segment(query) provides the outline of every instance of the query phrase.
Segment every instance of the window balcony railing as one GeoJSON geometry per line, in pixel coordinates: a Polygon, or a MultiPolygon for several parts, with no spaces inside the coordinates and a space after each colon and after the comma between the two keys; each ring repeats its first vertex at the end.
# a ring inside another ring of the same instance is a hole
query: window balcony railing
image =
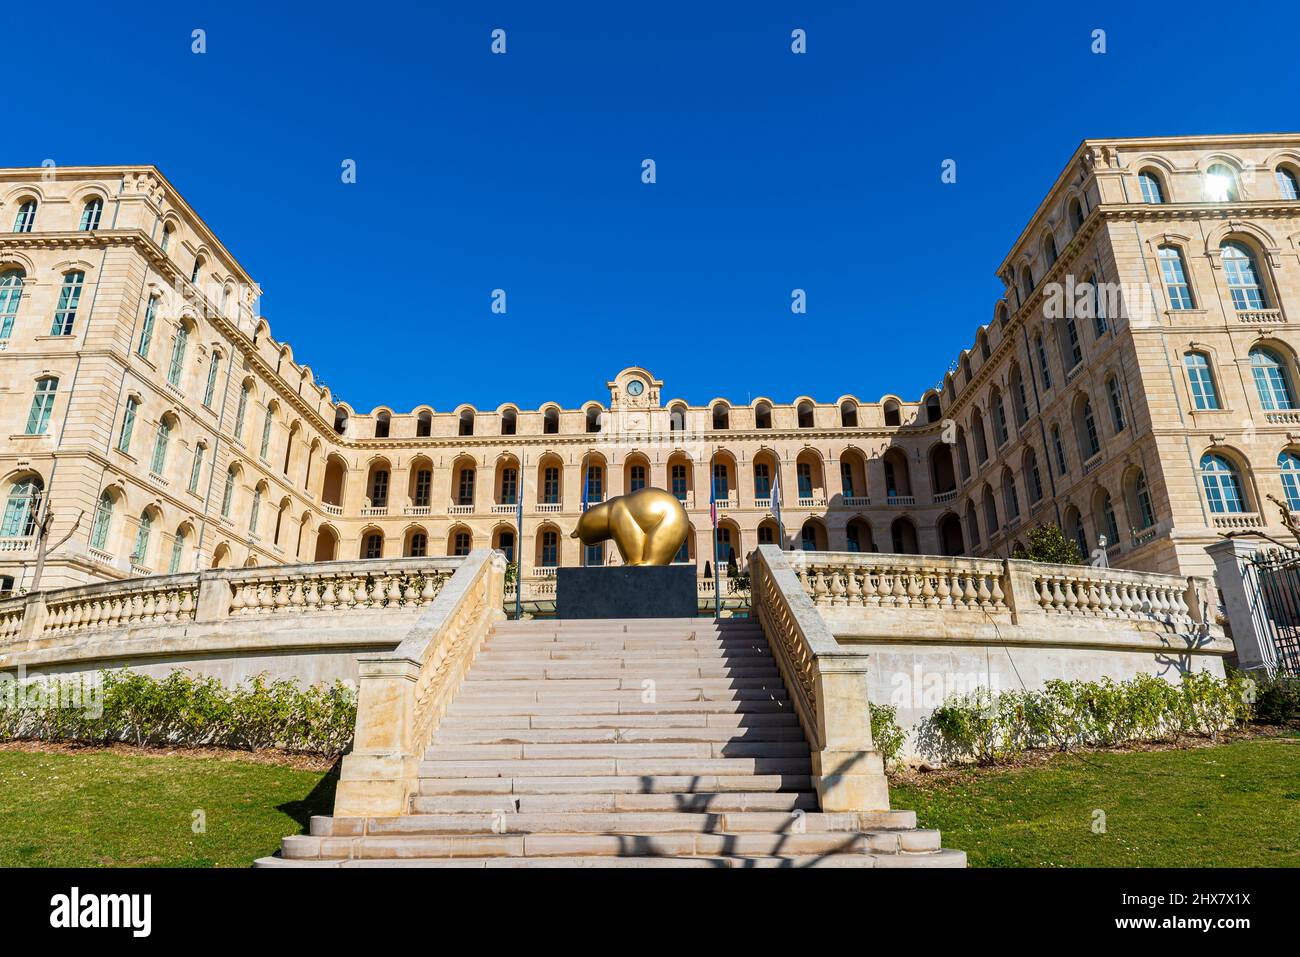
{"type": "Polygon", "coordinates": [[[1141,530],[1133,529],[1131,536],[1132,546],[1136,548],[1146,544],[1156,538],[1158,530],[1157,526],[1154,525],[1149,528],[1141,530]]]}
{"type": "Polygon", "coordinates": [[[1237,317],[1239,321],[1246,324],[1261,323],[1282,323],[1286,321],[1281,309],[1257,309],[1255,310],[1237,310],[1237,317]]]}
{"type": "Polygon", "coordinates": [[[110,565],[116,565],[116,558],[110,553],[101,549],[92,546],[88,546],[87,551],[91,558],[103,564],[110,565]]]}
{"type": "Polygon", "coordinates": [[[887,495],[887,505],[894,506],[909,507],[915,505],[915,497],[912,495],[900,495],[891,493],[887,495]]]}
{"type": "Polygon", "coordinates": [[[474,507],[472,504],[453,504],[448,506],[447,514],[452,515],[469,515],[473,513],[474,507]]]}
{"type": "Polygon", "coordinates": [[[938,493],[934,495],[933,500],[935,504],[944,504],[953,500],[957,497],[958,491],[955,489],[950,491],[938,493]]]}
{"type": "Polygon", "coordinates": [[[823,496],[800,496],[797,500],[797,508],[825,508],[827,499],[823,496]]]}
{"type": "Polygon", "coordinates": [[[1081,361],[1066,373],[1065,380],[1067,384],[1073,381],[1082,370],[1085,364],[1081,361]]]}
{"type": "Polygon", "coordinates": [[[738,502],[736,498],[729,497],[716,499],[714,503],[718,511],[735,510],[738,506],[738,502]]]}
{"type": "Polygon", "coordinates": [[[1265,414],[1266,421],[1271,424],[1300,424],[1300,411],[1278,411],[1276,412],[1269,412],[1265,414]]]}
{"type": "Polygon", "coordinates": [[[161,475],[151,470],[149,473],[149,479],[156,485],[162,488],[166,488],[169,484],[168,480],[161,475]]]}
{"type": "Polygon", "coordinates": [[[1251,512],[1238,512],[1234,513],[1219,513],[1213,514],[1212,519],[1214,527],[1222,529],[1242,529],[1259,528],[1265,526],[1265,521],[1259,513],[1251,512]]]}
{"type": "Polygon", "coordinates": [[[514,514],[517,508],[516,503],[494,503],[491,507],[491,514],[514,514]]]}
{"type": "Polygon", "coordinates": [[[758,509],[767,510],[771,509],[772,500],[770,495],[763,497],[756,497],[754,500],[754,507],[758,509]]]}
{"type": "Polygon", "coordinates": [[[554,514],[562,512],[563,508],[563,504],[559,502],[545,502],[536,504],[536,512],[547,514],[554,514]]]}
{"type": "Polygon", "coordinates": [[[131,570],[132,574],[138,577],[147,577],[152,575],[153,571],[148,566],[135,562],[131,562],[131,570]]]}
{"type": "Polygon", "coordinates": [[[28,536],[16,536],[14,537],[6,537],[0,538],[0,553],[24,553],[30,550],[34,547],[36,538],[28,536]]]}
{"type": "Polygon", "coordinates": [[[409,516],[429,516],[432,512],[432,507],[428,505],[409,505],[403,507],[403,514],[409,516]]]}
{"type": "Polygon", "coordinates": [[[855,508],[870,506],[871,500],[869,496],[843,496],[840,500],[839,504],[845,507],[855,508]]]}
{"type": "Polygon", "coordinates": [[[370,506],[363,506],[360,514],[364,517],[382,517],[388,515],[388,505],[372,505],[370,506]]]}
{"type": "Polygon", "coordinates": [[[335,516],[342,516],[343,512],[342,506],[330,503],[322,503],[321,507],[327,514],[335,516]]]}
{"type": "Polygon", "coordinates": [[[1103,452],[1101,449],[1083,463],[1083,475],[1087,475],[1100,465],[1104,457],[1103,452]]]}

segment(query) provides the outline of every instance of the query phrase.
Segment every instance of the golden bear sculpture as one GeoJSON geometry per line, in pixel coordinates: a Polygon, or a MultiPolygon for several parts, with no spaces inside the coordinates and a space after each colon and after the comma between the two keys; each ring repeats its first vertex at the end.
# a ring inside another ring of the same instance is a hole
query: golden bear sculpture
{"type": "Polygon", "coordinates": [[[581,516],[572,537],[580,540],[583,545],[593,545],[613,538],[625,565],[669,565],[688,535],[689,521],[685,509],[676,497],[661,489],[645,488],[627,495],[618,496],[588,508],[581,516]]]}

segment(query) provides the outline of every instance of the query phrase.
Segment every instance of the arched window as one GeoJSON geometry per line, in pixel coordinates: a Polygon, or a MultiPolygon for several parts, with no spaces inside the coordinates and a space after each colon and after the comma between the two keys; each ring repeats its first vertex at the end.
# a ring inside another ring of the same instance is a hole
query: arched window
{"type": "Polygon", "coordinates": [[[549,529],[542,532],[540,565],[547,568],[556,566],[558,562],[558,532],[549,529]]]}
{"type": "Polygon", "coordinates": [[[812,428],[814,425],[814,409],[812,403],[805,401],[799,403],[797,410],[797,424],[799,428],[812,428]]]}
{"type": "Polygon", "coordinates": [[[1234,306],[1237,311],[1261,310],[1268,308],[1267,300],[1260,282],[1254,256],[1248,248],[1238,242],[1226,242],[1221,245],[1222,261],[1224,272],[1234,306]]]}
{"type": "Polygon", "coordinates": [[[197,256],[193,265],[191,277],[191,283],[198,284],[201,269],[204,264],[204,260],[202,256],[197,256]]]}
{"type": "Polygon", "coordinates": [[[1101,510],[1102,526],[1107,537],[1106,546],[1117,544],[1119,540],[1119,533],[1117,521],[1113,506],[1112,496],[1107,492],[1103,492],[1100,504],[1101,510]]]}
{"type": "Polygon", "coordinates": [[[171,426],[167,418],[163,417],[159,420],[150,467],[152,474],[163,476],[170,437],[171,426]]]}
{"type": "Polygon", "coordinates": [[[11,487],[6,503],[3,522],[0,526],[0,538],[24,538],[31,537],[35,534],[36,522],[39,514],[43,483],[38,476],[30,476],[17,482],[11,487]]]}
{"type": "Polygon", "coordinates": [[[858,422],[857,405],[850,400],[845,400],[841,405],[841,423],[842,427],[851,428],[857,428],[858,422]]]}
{"type": "MultiPolygon", "coordinates": [[[[341,407],[336,409],[334,423],[334,429],[336,434],[343,435],[347,432],[349,417],[346,408],[341,407]]],[[[242,424],[242,417],[239,421],[241,426],[236,429],[237,432],[241,431],[242,424]]],[[[247,386],[244,390],[247,391],[247,386]]]]}
{"type": "Polygon", "coordinates": [[[171,238],[173,231],[172,227],[169,225],[164,225],[160,241],[161,250],[165,253],[167,252],[169,247],[171,238]]]}
{"type": "Polygon", "coordinates": [[[11,269],[0,273],[0,341],[10,338],[22,296],[25,273],[20,269],[11,269]]]}
{"type": "Polygon", "coordinates": [[[57,377],[48,376],[37,380],[33,399],[25,429],[25,434],[32,435],[43,435],[47,433],[48,427],[54,404],[59,381],[57,377]]]}
{"type": "Polygon", "coordinates": [[[1264,410],[1289,410],[1295,408],[1294,393],[1287,368],[1277,354],[1271,350],[1263,347],[1256,347],[1249,350],[1250,361],[1260,403],[1264,410]]]}
{"type": "Polygon", "coordinates": [[[884,425],[891,427],[897,427],[901,426],[901,415],[899,403],[891,399],[885,402],[883,407],[884,425]]]}
{"type": "Polygon", "coordinates": [[[469,409],[464,409],[460,414],[458,431],[460,436],[470,436],[474,435],[475,416],[473,411],[469,409]]]}
{"type": "Polygon", "coordinates": [[[1050,431],[1052,444],[1058,467],[1058,474],[1063,475],[1068,474],[1069,469],[1063,442],[1061,437],[1059,425],[1053,424],[1050,431]]]}
{"type": "Polygon", "coordinates": [[[93,231],[99,228],[103,205],[102,199],[96,197],[89,200],[84,204],[79,225],[79,231],[93,231]]]}
{"type": "Polygon", "coordinates": [[[1187,279],[1184,260],[1180,249],[1170,245],[1161,245],[1158,252],[1161,271],[1172,310],[1186,310],[1193,309],[1195,305],[1187,279]]]}
{"type": "Polygon", "coordinates": [[[601,431],[603,418],[602,411],[598,406],[591,406],[586,409],[585,416],[585,427],[587,433],[598,433],[601,431]]]}
{"type": "Polygon", "coordinates": [[[804,524],[801,530],[801,549],[805,551],[817,551],[817,541],[816,528],[813,523],[809,522],[804,524]]]}
{"type": "Polygon", "coordinates": [[[1030,448],[1025,455],[1023,468],[1025,475],[1031,504],[1037,503],[1043,498],[1044,488],[1035,450],[1030,448]]]}
{"type": "Polygon", "coordinates": [[[1214,379],[1208,356],[1199,352],[1187,352],[1184,357],[1185,367],[1188,375],[1196,410],[1217,410],[1221,408],[1214,379]]]}
{"type": "Polygon", "coordinates": [[[1295,200],[1300,199],[1300,181],[1294,171],[1284,167],[1279,167],[1276,171],[1276,179],[1281,197],[1287,200],[1295,200]]]}
{"type": "Polygon", "coordinates": [[[127,399],[117,448],[124,453],[129,453],[134,424],[137,417],[140,402],[138,398],[131,396],[127,399]]]}
{"type": "Polygon", "coordinates": [[[84,271],[71,271],[64,275],[50,332],[50,336],[70,336],[72,332],[85,278],[84,271]]]}
{"type": "Polygon", "coordinates": [[[178,325],[167,375],[167,380],[170,385],[176,388],[180,387],[181,379],[184,369],[184,363],[188,340],[188,329],[183,323],[178,325]]]}
{"type": "Polygon", "coordinates": [[[455,533],[453,539],[453,547],[452,552],[454,556],[461,557],[467,556],[471,550],[472,540],[471,533],[464,530],[460,530],[455,533]]]}
{"type": "Polygon", "coordinates": [[[188,488],[190,492],[197,493],[199,485],[206,446],[201,442],[195,446],[188,488]]]}
{"type": "Polygon", "coordinates": [[[670,431],[685,431],[686,415],[684,407],[676,406],[671,409],[669,419],[670,427],[670,431]]]}
{"type": "Polygon", "coordinates": [[[939,422],[942,416],[940,400],[937,395],[932,395],[927,398],[925,405],[927,418],[927,423],[932,423],[939,422]]]}
{"type": "Polygon", "coordinates": [[[768,429],[772,428],[772,412],[771,405],[765,401],[758,403],[755,409],[755,422],[756,428],[764,429],[768,429]]]}
{"type": "Polygon", "coordinates": [[[1081,204],[1078,199],[1073,199],[1069,205],[1070,219],[1074,229],[1077,230],[1082,227],[1085,221],[1085,215],[1081,204]]]}
{"type": "Polygon", "coordinates": [[[386,411],[382,411],[376,414],[375,423],[375,438],[388,438],[390,435],[391,421],[391,415],[386,411]]]}
{"type": "Polygon", "coordinates": [[[501,435],[513,435],[517,434],[517,413],[515,409],[508,408],[502,411],[501,426],[501,435]]]}
{"type": "Polygon", "coordinates": [[[1027,264],[1022,268],[1021,275],[1021,290],[1023,300],[1027,300],[1033,291],[1035,282],[1032,270],[1027,264]]]}
{"type": "Polygon", "coordinates": [[[988,460],[988,449],[982,412],[977,407],[972,413],[971,428],[973,435],[977,463],[981,465],[988,460]]]}
{"type": "Polygon", "coordinates": [[[554,407],[548,407],[543,413],[544,434],[558,434],[559,428],[559,411],[554,407]]]}
{"type": "Polygon", "coordinates": [[[383,552],[383,536],[378,533],[371,533],[365,537],[363,546],[365,559],[375,559],[382,558],[383,552]]]}
{"type": "Polygon", "coordinates": [[[1222,456],[1206,453],[1199,464],[1206,497],[1212,513],[1240,513],[1246,511],[1241,481],[1235,466],[1222,456]]]}
{"type": "Polygon", "coordinates": [[[265,460],[268,456],[271,438],[272,428],[274,417],[274,404],[269,404],[266,409],[260,445],[260,457],[265,460]]]}
{"type": "Polygon", "coordinates": [[[1279,456],[1277,462],[1278,466],[1281,471],[1281,478],[1287,507],[1293,512],[1300,512],[1300,455],[1289,451],[1284,451],[1279,456]]]}
{"type": "Polygon", "coordinates": [[[1230,168],[1222,164],[1215,164],[1208,169],[1204,178],[1204,188],[1205,196],[1208,201],[1222,203],[1239,201],[1239,193],[1236,176],[1230,168]]]}
{"type": "Polygon", "coordinates": [[[1050,233],[1044,238],[1043,247],[1045,260],[1049,268],[1057,262],[1058,254],[1056,244],[1054,237],[1050,233]]]}
{"type": "Polygon", "coordinates": [[[965,521],[968,538],[972,547],[978,546],[980,542],[980,534],[976,509],[973,502],[968,502],[965,511],[965,521]]]}
{"type": "Polygon", "coordinates": [[[725,430],[729,428],[729,407],[724,403],[717,403],[712,410],[712,427],[716,430],[725,430]]]}
{"type": "Polygon", "coordinates": [[[106,550],[110,532],[114,508],[114,499],[108,490],[104,490],[99,497],[90,543],[91,547],[102,551],[106,550]]]}
{"type": "Polygon", "coordinates": [[[427,534],[423,532],[415,532],[410,535],[408,554],[411,557],[427,557],[427,534]]]}
{"type": "Polygon", "coordinates": [[[995,442],[999,448],[1009,440],[1009,430],[1005,407],[1000,391],[995,389],[990,396],[990,408],[993,414],[995,442]]]}
{"type": "Polygon", "coordinates": [[[997,515],[995,499],[991,487],[986,484],[984,492],[983,501],[985,516],[985,524],[990,537],[994,535],[1000,527],[997,515]]]}
{"type": "Polygon", "coordinates": [[[28,198],[20,204],[15,220],[13,229],[13,233],[28,233],[33,229],[37,206],[36,200],[28,198]]]}
{"type": "Polygon", "coordinates": [[[1165,200],[1162,184],[1158,174],[1151,170],[1142,170],[1139,174],[1139,182],[1143,202],[1147,204],[1163,204],[1165,200]]]}
{"type": "Polygon", "coordinates": [[[426,411],[421,411],[417,417],[417,426],[416,433],[417,437],[431,437],[432,416],[430,412],[426,411]]]}
{"type": "Polygon", "coordinates": [[[1118,380],[1113,376],[1107,381],[1107,391],[1110,404],[1113,424],[1116,434],[1123,432],[1126,426],[1122,400],[1118,380]]]}

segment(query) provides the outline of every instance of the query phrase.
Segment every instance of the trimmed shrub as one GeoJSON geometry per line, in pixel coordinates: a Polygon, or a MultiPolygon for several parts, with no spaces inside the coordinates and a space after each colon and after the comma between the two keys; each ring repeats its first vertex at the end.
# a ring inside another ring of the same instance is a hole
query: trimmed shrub
{"type": "Polygon", "coordinates": [[[899,726],[896,719],[896,707],[869,703],[869,711],[873,741],[876,749],[881,755],[886,766],[894,762],[905,741],[907,735],[899,726]]]}
{"type": "Polygon", "coordinates": [[[72,741],[97,744],[128,742],[136,745],[215,746],[249,750],[274,748],[332,756],[343,753],[352,741],[356,717],[355,692],[340,681],[331,686],[299,687],[295,681],[268,682],[263,675],[230,689],[215,679],[177,670],[160,680],[124,670],[102,672],[94,678],[59,678],[9,685],[0,696],[0,740],[72,741]]]}
{"type": "Polygon", "coordinates": [[[1123,683],[1104,678],[1094,682],[1049,680],[1041,691],[1011,691],[996,693],[988,689],[950,698],[920,723],[917,737],[923,750],[948,763],[968,761],[987,764],[1009,761],[1030,749],[1051,747],[1064,751],[1083,746],[1112,746],[1184,735],[1216,738],[1220,732],[1252,716],[1250,688],[1238,674],[1223,680],[1202,672],[1184,674],[1177,685],[1145,673],[1123,683]]]}

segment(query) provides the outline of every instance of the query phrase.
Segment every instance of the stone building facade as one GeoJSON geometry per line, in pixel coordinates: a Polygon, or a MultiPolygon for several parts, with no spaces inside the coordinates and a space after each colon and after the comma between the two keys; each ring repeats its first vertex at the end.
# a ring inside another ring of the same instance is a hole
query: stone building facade
{"type": "Polygon", "coordinates": [[[911,402],[899,397],[685,402],[645,368],[627,367],[606,383],[607,394],[579,408],[354,409],[335,400],[255,311],[258,286],[159,171],[149,166],[0,170],[0,249],[0,499],[0,573],[18,590],[31,585],[38,515],[51,508],[50,552],[42,583],[46,587],[141,574],[324,559],[456,554],[489,544],[521,557],[525,577],[559,565],[618,560],[612,546],[586,554],[569,535],[584,504],[649,484],[682,496],[694,526],[681,560],[739,562],[758,543],[781,540],[793,548],[1008,555],[1032,525],[1052,521],[1116,566],[1183,574],[1209,574],[1204,546],[1228,530],[1282,531],[1269,494],[1300,511],[1299,333],[1291,310],[1300,291],[1300,135],[1084,141],[999,268],[1007,293],[937,387],[911,402]],[[720,534],[711,537],[710,501],[718,508],[720,534]]]}

